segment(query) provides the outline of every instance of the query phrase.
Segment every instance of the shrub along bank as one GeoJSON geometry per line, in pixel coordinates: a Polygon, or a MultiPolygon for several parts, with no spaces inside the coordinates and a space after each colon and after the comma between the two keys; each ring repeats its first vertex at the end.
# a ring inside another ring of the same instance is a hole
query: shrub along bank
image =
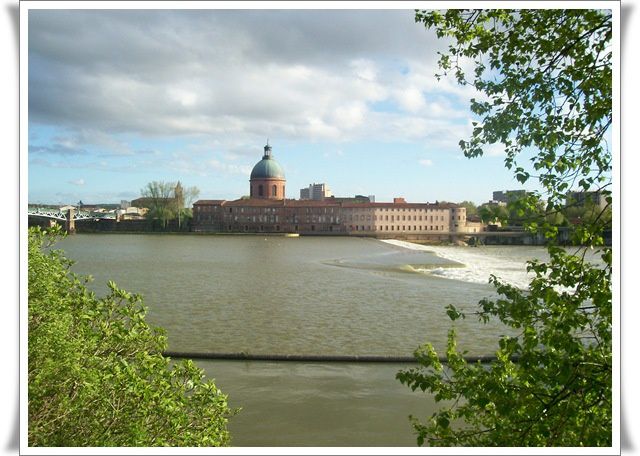
{"type": "Polygon", "coordinates": [[[226,396],[189,360],[173,364],[161,354],[167,347],[167,339],[162,330],[150,327],[145,321],[145,309],[140,296],[119,289],[114,282],[109,283],[110,294],[100,299],[85,287],[88,279],[80,279],[68,270],[72,262],[64,256],[62,251],[50,249],[60,234],[59,230],[47,233],[37,227],[29,230],[28,251],[28,370],[29,418],[28,441],[30,446],[223,446],[229,444],[228,419],[234,413],[228,406],[226,396]]]}

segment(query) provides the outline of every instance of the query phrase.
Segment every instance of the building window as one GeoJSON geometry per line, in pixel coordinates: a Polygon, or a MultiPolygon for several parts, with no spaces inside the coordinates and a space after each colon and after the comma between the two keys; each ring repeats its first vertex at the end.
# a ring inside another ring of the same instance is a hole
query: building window
{"type": "Polygon", "coordinates": [[[276,197],[277,195],[277,187],[278,186],[274,185],[272,187],[272,196],[276,197]]]}
{"type": "Polygon", "coordinates": [[[258,187],[258,195],[260,196],[264,196],[264,193],[263,186],[261,183],[258,187]]]}

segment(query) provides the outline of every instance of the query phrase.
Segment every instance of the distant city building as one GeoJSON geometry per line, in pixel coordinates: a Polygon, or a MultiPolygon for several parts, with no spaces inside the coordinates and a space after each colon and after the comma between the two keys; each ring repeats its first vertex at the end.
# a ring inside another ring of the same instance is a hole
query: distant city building
{"type": "Polygon", "coordinates": [[[604,208],[607,204],[605,197],[601,193],[597,191],[591,191],[587,192],[581,191],[571,191],[566,194],[566,199],[565,206],[584,207],[586,204],[590,203],[597,207],[604,208]]]}
{"type": "Polygon", "coordinates": [[[503,203],[507,203],[526,197],[527,193],[525,190],[506,190],[504,191],[494,191],[492,201],[497,202],[503,203]]]}
{"type": "Polygon", "coordinates": [[[319,184],[313,183],[307,188],[300,189],[300,200],[315,200],[320,201],[324,199],[332,196],[332,192],[324,182],[319,184]]]}
{"type": "Polygon", "coordinates": [[[301,189],[301,200],[286,199],[284,190],[286,182],[282,168],[272,157],[271,147],[267,144],[262,160],[253,167],[250,182],[250,199],[222,200],[199,200],[193,204],[193,231],[250,232],[276,232],[312,234],[317,233],[357,234],[387,237],[426,234],[444,235],[481,231],[482,227],[477,224],[467,225],[466,208],[452,203],[409,203],[403,198],[394,198],[393,203],[378,203],[371,201],[371,197],[357,195],[353,198],[325,197],[321,200],[312,198],[313,186],[317,186],[327,194],[325,184],[313,184],[307,189],[301,189]]]}
{"type": "Polygon", "coordinates": [[[117,220],[140,220],[145,218],[144,216],[149,210],[145,208],[140,208],[132,206],[127,207],[129,208],[123,209],[118,209],[116,212],[117,220]]]}
{"type": "Polygon", "coordinates": [[[131,207],[131,201],[123,200],[121,200],[120,207],[120,209],[125,209],[125,210],[130,207],[131,207]]]}
{"type": "Polygon", "coordinates": [[[368,197],[370,201],[371,202],[375,202],[375,195],[368,195],[368,197]]]}

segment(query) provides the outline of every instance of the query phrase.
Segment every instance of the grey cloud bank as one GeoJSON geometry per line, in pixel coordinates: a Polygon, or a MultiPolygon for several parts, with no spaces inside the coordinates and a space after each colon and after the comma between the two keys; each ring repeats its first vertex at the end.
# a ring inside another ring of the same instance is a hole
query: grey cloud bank
{"type": "MultiPolygon", "coordinates": [[[[291,138],[345,140],[372,136],[384,139],[407,135],[406,125],[417,126],[416,134],[423,136],[433,130],[431,120],[461,116],[441,95],[425,96],[422,91],[432,89],[436,40],[424,28],[416,25],[411,10],[283,10],[31,10],[29,14],[29,105],[30,123],[60,127],[79,137],[92,130],[112,135],[130,133],[153,136],[190,135],[214,135],[231,147],[243,136],[249,141],[271,135],[291,138]],[[372,109],[374,103],[390,104],[387,113],[372,109]]],[[[454,98],[468,93],[452,86],[449,92],[454,98]]]]}

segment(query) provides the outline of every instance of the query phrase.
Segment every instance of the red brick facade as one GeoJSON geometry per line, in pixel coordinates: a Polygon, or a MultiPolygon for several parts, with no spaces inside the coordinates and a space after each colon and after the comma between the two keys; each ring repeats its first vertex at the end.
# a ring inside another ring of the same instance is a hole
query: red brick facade
{"type": "Polygon", "coordinates": [[[193,231],[207,232],[280,232],[312,234],[317,233],[334,233],[385,236],[429,234],[451,234],[465,231],[466,223],[465,208],[451,204],[407,203],[346,203],[305,200],[274,200],[253,198],[230,201],[212,200],[200,200],[193,205],[193,231]]]}

